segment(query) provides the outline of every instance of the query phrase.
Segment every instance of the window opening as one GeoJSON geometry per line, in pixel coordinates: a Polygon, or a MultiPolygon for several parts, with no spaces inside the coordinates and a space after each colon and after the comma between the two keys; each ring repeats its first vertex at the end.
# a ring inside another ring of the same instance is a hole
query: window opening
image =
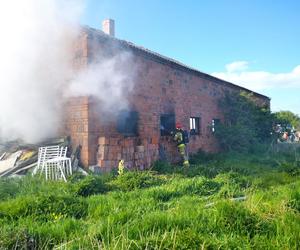
{"type": "Polygon", "coordinates": [[[171,135],[171,132],[175,130],[175,115],[173,114],[164,114],[160,116],[160,132],[161,136],[164,136],[171,135]]]}
{"type": "Polygon", "coordinates": [[[191,135],[195,135],[200,134],[200,119],[201,121],[200,117],[190,117],[190,133],[191,135]]]}
{"type": "Polygon", "coordinates": [[[125,136],[137,136],[138,134],[138,112],[134,111],[123,110],[119,112],[117,119],[117,131],[125,136]]]}

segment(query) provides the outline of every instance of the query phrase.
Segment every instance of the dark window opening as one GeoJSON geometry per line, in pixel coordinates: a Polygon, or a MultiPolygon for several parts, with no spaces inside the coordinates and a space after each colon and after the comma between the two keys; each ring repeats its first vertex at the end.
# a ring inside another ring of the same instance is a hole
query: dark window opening
{"type": "Polygon", "coordinates": [[[137,136],[138,134],[138,112],[134,111],[123,110],[119,112],[117,119],[117,131],[123,135],[126,136],[137,136]]]}
{"type": "Polygon", "coordinates": [[[220,123],[220,119],[215,119],[217,118],[213,119],[212,120],[211,129],[213,133],[215,132],[217,127],[220,123]]]}
{"type": "Polygon", "coordinates": [[[160,130],[161,136],[164,136],[171,135],[171,132],[175,130],[175,115],[173,114],[165,114],[160,116],[160,130]]]}
{"type": "Polygon", "coordinates": [[[200,121],[201,121],[200,117],[190,117],[190,134],[193,135],[199,135],[201,130],[200,127],[200,121]]]}

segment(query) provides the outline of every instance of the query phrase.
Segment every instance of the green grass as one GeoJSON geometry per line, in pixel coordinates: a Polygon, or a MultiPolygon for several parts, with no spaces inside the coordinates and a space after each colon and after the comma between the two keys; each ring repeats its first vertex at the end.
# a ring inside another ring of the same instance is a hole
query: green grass
{"type": "Polygon", "coordinates": [[[28,176],[20,180],[0,179],[0,249],[300,249],[300,165],[293,154],[231,154],[209,155],[200,153],[191,160],[192,164],[188,170],[161,162],[155,163],[151,171],[137,172],[128,172],[121,176],[110,174],[85,177],[78,175],[73,176],[68,183],[50,182],[28,176]],[[235,199],[243,196],[242,200],[235,199]]]}

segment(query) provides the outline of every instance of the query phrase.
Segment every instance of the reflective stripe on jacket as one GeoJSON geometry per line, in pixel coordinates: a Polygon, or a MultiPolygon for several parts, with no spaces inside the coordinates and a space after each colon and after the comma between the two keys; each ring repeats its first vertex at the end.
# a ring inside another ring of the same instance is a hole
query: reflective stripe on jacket
{"type": "Polygon", "coordinates": [[[174,136],[174,141],[178,142],[177,143],[177,145],[184,144],[183,141],[183,131],[179,130],[176,130],[176,132],[174,136]]]}

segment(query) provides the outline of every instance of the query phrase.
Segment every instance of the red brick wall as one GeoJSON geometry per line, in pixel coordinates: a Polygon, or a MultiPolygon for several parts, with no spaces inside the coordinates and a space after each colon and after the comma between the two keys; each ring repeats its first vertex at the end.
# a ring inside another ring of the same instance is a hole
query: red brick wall
{"type": "Polygon", "coordinates": [[[222,119],[222,115],[218,109],[217,100],[222,94],[223,88],[217,84],[208,81],[173,68],[142,57],[136,57],[135,63],[138,65],[138,71],[134,89],[129,98],[130,106],[139,113],[138,137],[125,137],[116,132],[116,125],[114,121],[101,123],[101,113],[96,100],[90,101],[89,112],[88,161],[84,160],[90,165],[96,163],[105,168],[116,167],[119,159],[124,159],[125,163],[128,167],[147,168],[155,160],[159,159],[159,151],[163,150],[165,154],[170,161],[174,161],[178,159],[177,147],[169,136],[160,136],[160,115],[163,114],[175,113],[176,120],[182,123],[186,129],[189,129],[189,117],[201,117],[201,131],[200,135],[192,135],[189,147],[191,152],[196,152],[200,149],[207,151],[215,151],[219,148],[212,134],[210,126],[212,118],[218,118],[222,119]]]}
{"type": "Polygon", "coordinates": [[[218,146],[211,132],[210,126],[212,118],[218,118],[222,119],[222,115],[218,107],[218,99],[223,93],[223,87],[180,70],[141,57],[137,60],[138,66],[138,79],[136,79],[136,87],[133,96],[130,100],[138,110],[140,117],[139,128],[139,133],[142,140],[151,142],[158,148],[158,143],[165,149],[168,159],[173,160],[176,153],[176,147],[170,137],[166,136],[160,136],[160,115],[163,114],[175,113],[176,120],[183,125],[185,129],[189,129],[189,117],[201,117],[201,131],[200,135],[192,135],[189,147],[191,152],[196,152],[200,149],[207,151],[216,151],[218,146]]]}
{"type": "Polygon", "coordinates": [[[77,147],[78,145],[82,145],[81,156],[81,160],[84,165],[88,165],[90,160],[89,153],[89,131],[88,127],[89,123],[89,118],[88,114],[89,110],[89,97],[78,97],[76,98],[70,98],[65,106],[65,128],[66,134],[71,136],[72,147],[77,147]]]}
{"type": "MultiPolygon", "coordinates": [[[[114,115],[109,121],[103,118],[100,103],[95,99],[86,97],[72,99],[67,106],[68,115],[66,121],[67,132],[71,137],[73,144],[82,144],[82,161],[85,166],[97,164],[105,169],[110,169],[117,166],[120,159],[124,159],[126,167],[143,169],[149,167],[163,153],[170,162],[178,161],[178,153],[175,144],[170,136],[160,136],[160,115],[175,113],[176,121],[181,123],[185,129],[189,129],[189,117],[201,117],[201,128],[200,135],[194,135],[190,137],[189,149],[192,154],[200,149],[211,152],[218,152],[218,144],[211,131],[211,122],[213,118],[223,119],[222,113],[218,107],[218,101],[224,93],[225,89],[234,89],[229,86],[208,80],[194,73],[186,71],[174,66],[156,61],[152,58],[133,53],[134,61],[137,69],[134,89],[128,99],[130,107],[139,113],[138,131],[139,137],[124,137],[116,131],[116,124],[114,115]]],[[[97,54],[104,54],[108,44],[103,45],[94,37],[86,37],[80,42],[83,59],[78,58],[80,66],[97,57],[97,54]]],[[[258,102],[265,102],[265,99],[258,98],[258,102]]]]}
{"type": "Polygon", "coordinates": [[[86,66],[88,62],[88,37],[86,33],[84,32],[82,32],[78,37],[78,38],[73,45],[74,56],[73,59],[73,67],[75,71],[79,70],[86,66]]]}

